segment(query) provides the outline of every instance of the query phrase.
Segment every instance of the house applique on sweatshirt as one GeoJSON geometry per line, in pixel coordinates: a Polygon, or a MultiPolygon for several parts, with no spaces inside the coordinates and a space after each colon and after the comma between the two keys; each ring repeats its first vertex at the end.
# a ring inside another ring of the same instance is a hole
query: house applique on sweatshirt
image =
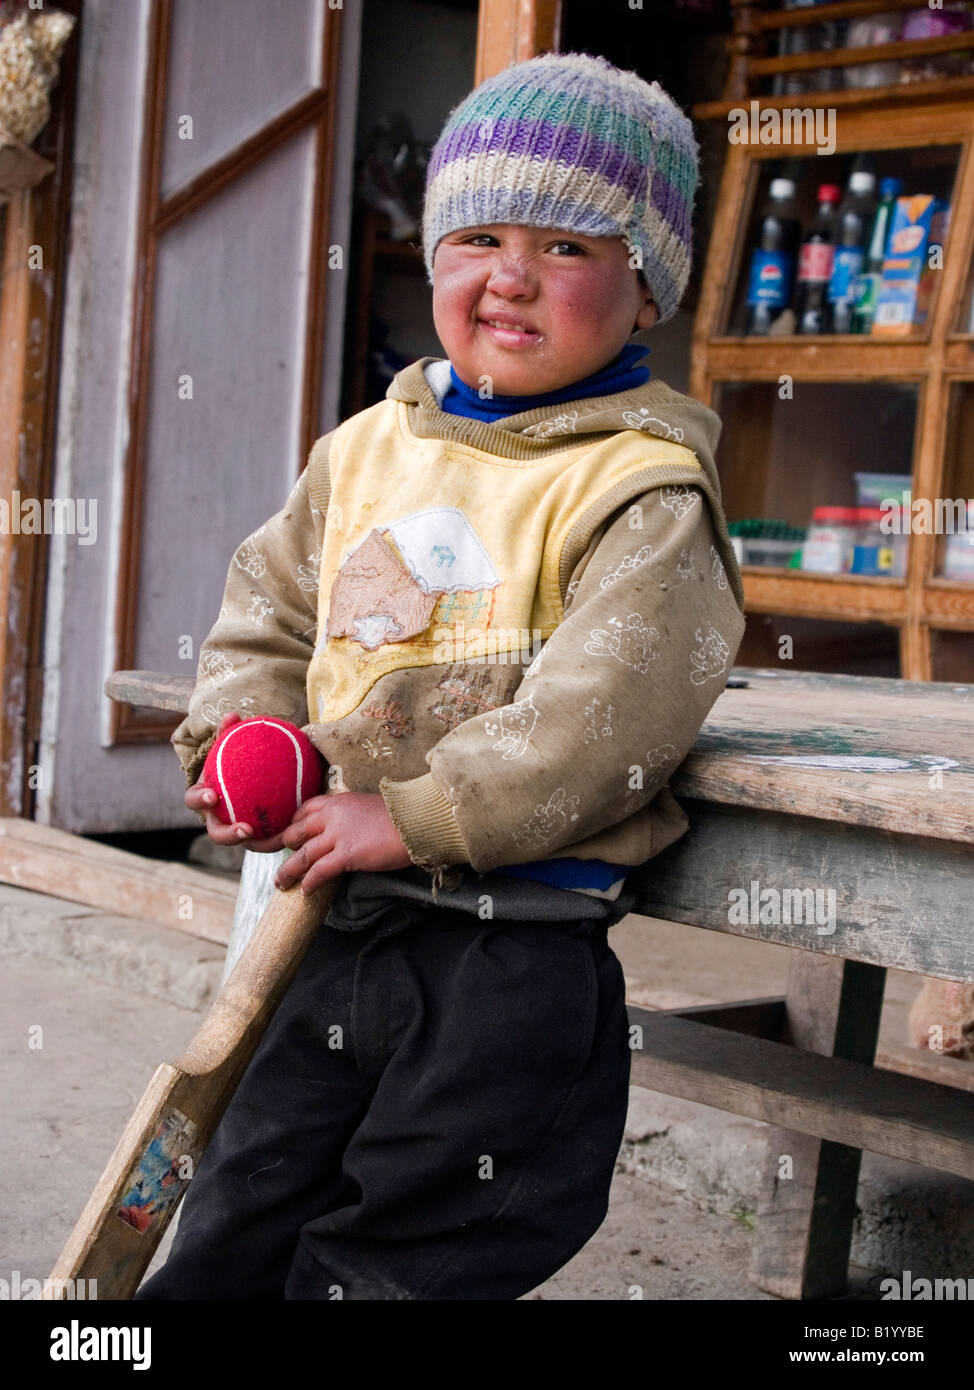
{"type": "Polygon", "coordinates": [[[556,453],[526,460],[506,458],[459,442],[412,435],[404,403],[388,399],[348,420],[334,432],[329,452],[330,492],[323,544],[318,601],[318,642],[308,672],[308,710],[319,723],[333,723],[354,711],[381,677],[397,669],[466,661],[500,660],[523,649],[533,633],[544,642],[565,617],[559,576],[563,547],[571,529],[608,491],[632,475],[634,493],[645,489],[646,469],[666,465],[702,471],[692,451],[680,444],[633,431],[600,440],[589,438],[556,453]],[[415,500],[435,495],[440,505],[417,509],[415,500]]]}

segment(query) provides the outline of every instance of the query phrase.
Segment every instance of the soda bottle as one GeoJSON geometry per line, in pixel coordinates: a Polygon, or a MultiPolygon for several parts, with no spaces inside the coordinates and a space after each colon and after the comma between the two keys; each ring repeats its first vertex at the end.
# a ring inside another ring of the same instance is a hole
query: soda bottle
{"type": "Polygon", "coordinates": [[[896,201],[902,191],[902,181],[894,176],[882,179],[880,186],[881,201],[876,211],[864,265],[853,286],[853,309],[852,332],[862,334],[870,334],[874,320],[890,226],[896,201]]]}
{"type": "Polygon", "coordinates": [[[826,331],[844,334],[852,332],[854,297],[853,283],[863,265],[875,207],[875,176],[869,171],[855,171],[850,176],[846,196],[838,212],[837,227],[837,242],[827,297],[829,311],[826,331]]]}
{"type": "Polygon", "coordinates": [[[803,334],[818,334],[826,331],[827,291],[831,276],[834,254],[835,215],[840,193],[838,186],[827,184],[819,187],[817,212],[800,250],[798,270],[798,295],[796,309],[797,322],[796,331],[803,334]]]}
{"type": "Polygon", "coordinates": [[[795,185],[791,179],[777,178],[770,183],[769,197],[760,226],[757,245],[752,254],[749,273],[747,298],[748,312],[745,332],[750,335],[768,334],[774,321],[790,304],[801,228],[794,205],[795,185]]]}

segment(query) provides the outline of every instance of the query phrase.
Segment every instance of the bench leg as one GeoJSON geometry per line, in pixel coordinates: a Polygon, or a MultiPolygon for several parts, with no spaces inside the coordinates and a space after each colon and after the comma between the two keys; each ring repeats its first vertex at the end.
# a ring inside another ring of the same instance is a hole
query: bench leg
{"type": "MultiPolygon", "coordinates": [[[[789,1299],[823,1299],[841,1294],[846,1289],[861,1151],[844,1145],[773,1127],[768,1134],[768,1148],[751,1270],[752,1281],[765,1290],[789,1299]]],[[[788,1042],[805,1050],[873,1064],[886,976],[882,967],[799,951],[791,967],[787,994],[788,1042]]]]}

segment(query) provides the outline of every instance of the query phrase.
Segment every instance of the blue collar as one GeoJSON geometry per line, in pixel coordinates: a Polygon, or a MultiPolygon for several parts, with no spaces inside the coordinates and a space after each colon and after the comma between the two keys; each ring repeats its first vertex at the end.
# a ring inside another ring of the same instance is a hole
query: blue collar
{"type": "Polygon", "coordinates": [[[649,367],[636,367],[635,363],[648,355],[649,349],[638,344],[626,344],[616,357],[598,371],[570,385],[551,392],[531,395],[495,396],[486,399],[459,377],[451,364],[451,387],[445,394],[441,408],[446,413],[468,417],[491,423],[503,418],[541,407],[590,396],[613,394],[643,385],[650,377],[649,367]]]}

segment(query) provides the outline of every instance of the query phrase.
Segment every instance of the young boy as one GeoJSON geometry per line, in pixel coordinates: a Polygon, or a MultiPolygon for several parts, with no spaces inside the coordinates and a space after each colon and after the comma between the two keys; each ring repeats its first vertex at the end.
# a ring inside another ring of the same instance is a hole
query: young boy
{"type": "Polygon", "coordinates": [[[630,335],[674,314],[688,277],[697,156],[690,123],[661,89],[589,55],[546,55],[511,67],[484,83],[451,113],[428,167],[423,237],[437,332],[449,360],[423,359],[398,374],[385,399],[320,439],[286,506],[235,551],[219,619],[205,642],[190,712],[172,738],[191,785],[185,796],[217,841],[295,850],[277,874],[281,886],[344,876],[334,905],[261,1044],[188,1191],[170,1259],[139,1293],[140,1298],[515,1299],[535,1287],[576,1253],[602,1222],[626,1113],[630,1057],[622,972],[606,933],[635,903],[625,875],[684,834],[688,821],[666,786],[726,681],[744,629],[741,586],[722,511],[713,454],[720,423],[713,412],[652,379],[630,335]],[[307,801],[282,836],[256,843],[250,826],[222,827],[197,779],[215,732],[237,717],[265,713],[302,723],[331,766],[330,794],[307,801]]]}

